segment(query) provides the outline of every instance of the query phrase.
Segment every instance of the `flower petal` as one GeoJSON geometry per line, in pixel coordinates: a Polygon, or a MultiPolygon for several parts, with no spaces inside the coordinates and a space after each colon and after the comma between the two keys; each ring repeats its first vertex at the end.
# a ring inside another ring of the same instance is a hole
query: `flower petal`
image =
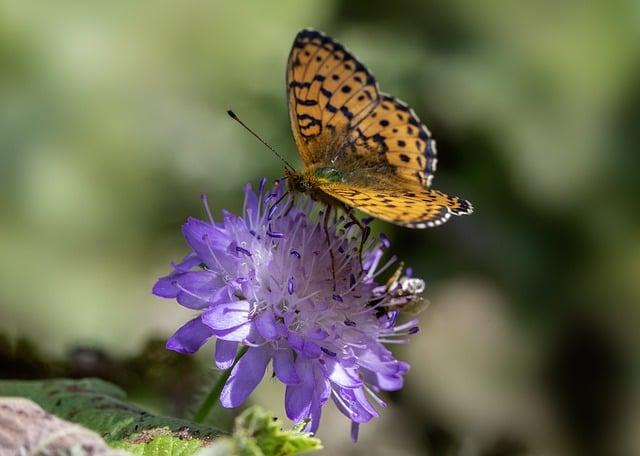
{"type": "Polygon", "coordinates": [[[325,340],[329,335],[329,333],[319,327],[317,327],[307,333],[307,337],[308,337],[314,340],[321,341],[325,340]]]}
{"type": "Polygon", "coordinates": [[[306,358],[318,358],[322,353],[320,346],[311,341],[306,339],[298,334],[294,332],[289,332],[287,339],[290,346],[299,353],[303,354],[306,358]]]}
{"type": "Polygon", "coordinates": [[[229,259],[224,252],[229,243],[228,234],[225,230],[208,222],[206,222],[193,218],[189,218],[182,228],[184,238],[200,259],[204,263],[210,268],[222,272],[222,270],[231,271],[235,264],[235,259],[229,259]]]}
{"type": "Polygon", "coordinates": [[[308,339],[304,341],[303,349],[303,353],[306,357],[314,359],[319,357],[322,353],[320,346],[315,343],[310,341],[308,339]]]}
{"type": "Polygon", "coordinates": [[[263,377],[268,363],[271,357],[272,350],[268,344],[257,348],[249,348],[232,370],[231,374],[224,387],[220,397],[221,404],[227,408],[233,408],[242,404],[259,383],[263,377]]]}
{"type": "Polygon", "coordinates": [[[287,339],[289,344],[292,348],[298,352],[302,352],[302,351],[304,347],[304,340],[301,336],[294,332],[289,332],[288,335],[287,339]]]}
{"type": "Polygon", "coordinates": [[[186,307],[194,309],[202,309],[210,306],[215,297],[226,286],[220,277],[210,271],[194,271],[178,275],[175,279],[176,286],[180,291],[177,296],[177,302],[186,307]]]}
{"type": "Polygon", "coordinates": [[[176,331],[168,340],[165,347],[170,350],[185,354],[191,354],[197,351],[213,334],[212,330],[202,322],[201,317],[196,317],[188,322],[176,331]]]}
{"type": "Polygon", "coordinates": [[[365,393],[364,388],[358,388],[353,390],[353,394],[358,403],[362,408],[364,410],[372,416],[370,417],[378,417],[379,415],[375,409],[370,403],[365,393]]]}
{"type": "Polygon", "coordinates": [[[217,275],[210,271],[189,271],[191,272],[173,273],[167,276],[160,278],[153,288],[153,294],[166,298],[177,298],[178,303],[188,308],[195,309],[202,309],[222,300],[224,302],[228,301],[228,294],[225,284],[217,275]]]}
{"type": "Polygon", "coordinates": [[[194,252],[191,252],[185,256],[181,262],[177,264],[172,264],[176,272],[188,272],[192,268],[196,266],[202,262],[194,252]]]}
{"type": "Polygon", "coordinates": [[[251,308],[251,304],[247,301],[235,301],[237,302],[226,303],[217,305],[202,314],[202,319],[205,324],[215,331],[225,331],[239,326],[249,322],[249,312],[251,308]]]}
{"type": "Polygon", "coordinates": [[[219,276],[219,275],[207,270],[201,271],[193,271],[182,274],[177,278],[178,283],[183,287],[187,289],[195,292],[215,290],[224,286],[225,284],[223,280],[219,276]]]}
{"type": "Polygon", "coordinates": [[[408,370],[408,364],[397,361],[389,350],[380,344],[375,344],[377,345],[372,347],[359,353],[358,354],[358,362],[361,366],[378,373],[385,375],[394,375],[408,370]]]}
{"type": "Polygon", "coordinates": [[[300,379],[296,372],[292,351],[288,349],[278,350],[274,353],[273,360],[273,368],[278,379],[283,383],[287,385],[296,385],[300,383],[300,379]]]}
{"type": "Polygon", "coordinates": [[[255,334],[254,326],[248,323],[232,328],[228,330],[213,330],[214,334],[217,338],[229,341],[242,342],[253,339],[255,334]]]}
{"type": "Polygon", "coordinates": [[[152,293],[157,296],[165,298],[176,298],[180,291],[175,285],[176,275],[177,274],[173,273],[169,275],[162,277],[157,281],[152,290],[152,293]]]}
{"type": "Polygon", "coordinates": [[[219,227],[211,224],[210,222],[201,220],[191,217],[189,217],[182,227],[183,234],[187,242],[193,249],[196,254],[203,260],[208,254],[208,247],[202,242],[203,236],[209,237],[210,245],[219,249],[224,245],[228,244],[227,240],[221,238],[226,238],[224,231],[219,227]]]}
{"type": "Polygon", "coordinates": [[[339,361],[334,358],[326,357],[322,361],[321,368],[329,380],[345,388],[356,388],[362,386],[362,381],[358,378],[357,374],[350,369],[347,369],[341,365],[339,361]]]}
{"type": "Polygon", "coordinates": [[[356,443],[358,439],[359,429],[360,424],[354,421],[352,421],[351,425],[351,429],[350,433],[352,441],[356,443]]]}
{"type": "Polygon", "coordinates": [[[307,432],[316,433],[320,423],[322,409],[322,405],[316,400],[314,400],[311,408],[309,413],[310,421],[308,426],[306,430],[307,432]]]}
{"type": "Polygon", "coordinates": [[[300,385],[291,385],[287,386],[285,396],[285,406],[287,417],[296,423],[308,417],[312,406],[314,390],[314,370],[311,362],[304,357],[300,356],[295,361],[296,372],[301,381],[300,385]]]}
{"type": "Polygon", "coordinates": [[[395,361],[394,369],[396,373],[390,374],[373,371],[366,368],[361,369],[361,372],[366,382],[376,386],[380,389],[386,391],[395,391],[399,390],[403,387],[404,375],[409,369],[410,366],[406,363],[399,361],[395,361]]]}
{"type": "Polygon", "coordinates": [[[388,391],[397,391],[402,389],[404,380],[401,375],[385,376],[386,375],[376,374],[376,384],[381,390],[388,391]]]}
{"type": "Polygon", "coordinates": [[[341,412],[353,421],[360,423],[365,423],[378,416],[378,414],[367,401],[362,388],[353,389],[349,388],[342,388],[338,387],[333,389],[336,394],[332,396],[336,405],[341,412]]]}
{"type": "Polygon", "coordinates": [[[216,366],[220,369],[228,369],[232,365],[236,355],[237,351],[237,347],[238,343],[234,341],[229,341],[222,339],[217,339],[215,349],[215,358],[216,366]]]}
{"type": "Polygon", "coordinates": [[[278,330],[276,325],[276,321],[273,312],[270,310],[266,310],[260,314],[254,319],[254,323],[259,334],[263,337],[268,340],[276,340],[279,336],[278,330]]]}
{"type": "Polygon", "coordinates": [[[331,395],[331,386],[328,380],[317,375],[313,402],[310,411],[309,416],[311,420],[307,429],[308,432],[315,433],[319,427],[321,415],[322,407],[327,401],[331,395]]]}

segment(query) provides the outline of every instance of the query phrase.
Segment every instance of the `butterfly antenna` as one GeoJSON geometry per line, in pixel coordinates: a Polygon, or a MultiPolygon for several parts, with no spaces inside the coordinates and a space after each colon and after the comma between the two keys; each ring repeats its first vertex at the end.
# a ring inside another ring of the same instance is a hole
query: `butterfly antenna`
{"type": "Polygon", "coordinates": [[[287,160],[282,157],[276,150],[265,141],[242,121],[238,117],[232,110],[228,110],[227,113],[230,117],[236,121],[255,137],[270,150],[291,170],[295,172],[295,168],[289,164],[287,160]]]}

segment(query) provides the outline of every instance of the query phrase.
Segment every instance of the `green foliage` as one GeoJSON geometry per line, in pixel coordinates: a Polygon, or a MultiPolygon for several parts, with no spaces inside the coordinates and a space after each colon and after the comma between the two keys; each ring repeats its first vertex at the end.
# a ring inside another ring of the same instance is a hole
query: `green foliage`
{"type": "Polygon", "coordinates": [[[136,406],[125,401],[126,395],[119,387],[98,379],[85,379],[79,380],[57,379],[46,381],[0,381],[0,396],[21,397],[29,398],[50,413],[93,430],[102,436],[112,447],[128,451],[138,456],[185,456],[194,454],[199,450],[201,456],[227,455],[256,456],[285,456],[318,450],[322,448],[319,440],[302,431],[302,426],[297,426],[290,430],[282,430],[272,415],[258,407],[253,407],[245,411],[236,419],[234,432],[231,437],[224,437],[223,432],[215,428],[175,418],[152,415],[136,406]]]}
{"type": "Polygon", "coordinates": [[[282,430],[278,423],[273,417],[271,413],[265,411],[259,407],[251,407],[237,418],[233,437],[239,445],[249,444],[253,440],[262,451],[250,454],[262,455],[286,455],[322,449],[319,439],[312,437],[310,433],[302,432],[303,426],[297,426],[293,429],[288,431],[282,430]]]}
{"type": "Polygon", "coordinates": [[[197,456],[217,456],[221,455],[246,456],[284,456],[316,451],[322,449],[321,441],[309,433],[301,431],[305,424],[295,426],[290,430],[283,430],[271,413],[255,405],[242,413],[236,420],[234,432],[232,437],[218,440],[211,446],[201,451],[197,456]]]}
{"type": "Polygon", "coordinates": [[[162,434],[182,439],[196,439],[206,444],[224,433],[213,427],[192,423],[185,420],[169,417],[155,416],[130,403],[124,401],[125,393],[116,386],[98,379],[84,379],[80,380],[58,379],[47,381],[0,381],[0,396],[17,396],[29,398],[40,405],[45,410],[59,417],[82,425],[99,433],[109,444],[125,440],[140,443],[152,436],[162,434]]]}
{"type": "Polygon", "coordinates": [[[145,439],[132,442],[124,440],[112,443],[112,447],[125,450],[137,456],[186,456],[194,454],[197,450],[201,448],[204,443],[200,440],[196,439],[188,440],[184,440],[178,437],[171,435],[158,435],[154,437],[149,436],[150,440],[145,439]]]}

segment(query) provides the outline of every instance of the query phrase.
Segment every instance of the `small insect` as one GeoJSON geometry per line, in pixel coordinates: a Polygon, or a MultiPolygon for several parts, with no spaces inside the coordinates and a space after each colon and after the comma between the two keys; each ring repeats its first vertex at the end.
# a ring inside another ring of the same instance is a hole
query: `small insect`
{"type": "Polygon", "coordinates": [[[425,283],[422,279],[402,276],[404,269],[404,263],[401,262],[393,274],[388,280],[386,287],[386,292],[395,295],[389,304],[385,307],[385,311],[398,310],[413,316],[417,315],[424,311],[429,305],[429,301],[425,299],[422,295],[425,289],[425,283]]]}

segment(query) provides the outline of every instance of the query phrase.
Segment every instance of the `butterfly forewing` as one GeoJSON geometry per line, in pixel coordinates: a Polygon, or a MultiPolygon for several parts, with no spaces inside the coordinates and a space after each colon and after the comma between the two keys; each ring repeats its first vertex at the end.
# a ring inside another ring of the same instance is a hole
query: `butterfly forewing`
{"type": "Polygon", "coordinates": [[[340,44],[319,32],[311,30],[303,30],[296,36],[289,58],[287,68],[287,83],[290,119],[295,140],[304,162],[308,165],[321,162],[326,159],[327,147],[322,147],[329,143],[334,145],[337,150],[348,137],[348,133],[374,109],[380,98],[375,80],[366,67],[340,44]]]}

